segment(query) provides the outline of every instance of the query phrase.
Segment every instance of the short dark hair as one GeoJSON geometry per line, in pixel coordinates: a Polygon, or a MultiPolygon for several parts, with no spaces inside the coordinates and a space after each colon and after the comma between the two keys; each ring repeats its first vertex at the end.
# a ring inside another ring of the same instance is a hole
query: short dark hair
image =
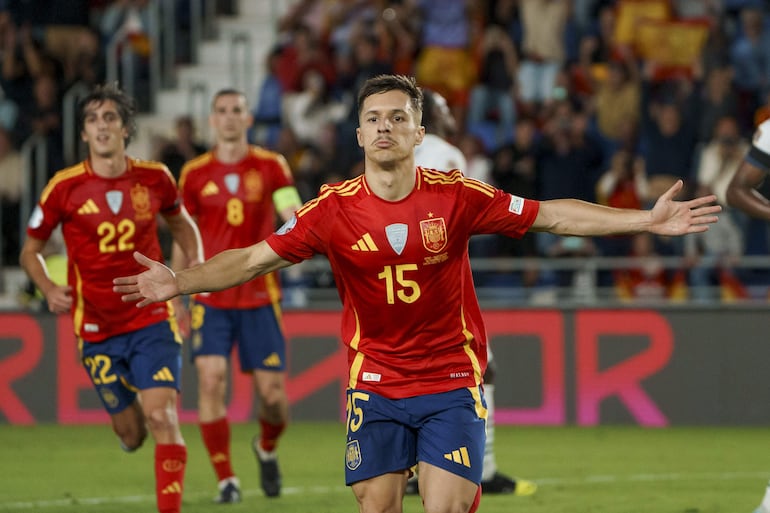
{"type": "Polygon", "coordinates": [[[357,105],[359,116],[362,110],[364,101],[371,95],[384,93],[389,91],[396,90],[404,92],[410,99],[413,108],[418,114],[418,123],[421,118],[423,110],[423,93],[420,87],[418,87],[414,78],[402,75],[391,75],[383,74],[371,78],[366,81],[359,91],[357,101],[357,105]]]}
{"type": "Polygon", "coordinates": [[[94,103],[100,105],[108,100],[112,101],[116,106],[119,115],[123,124],[127,131],[127,135],[124,142],[127,146],[136,132],[136,124],[135,119],[136,111],[136,103],[134,99],[119,88],[116,82],[111,84],[96,85],[93,90],[79,101],[78,106],[78,115],[79,131],[83,130],[85,121],[86,109],[89,104],[94,103]]]}
{"type": "Polygon", "coordinates": [[[229,96],[234,95],[243,97],[247,104],[248,102],[245,93],[240,90],[233,88],[225,88],[218,90],[215,94],[212,99],[211,105],[212,111],[215,104],[218,99],[223,96],[229,96]]]}

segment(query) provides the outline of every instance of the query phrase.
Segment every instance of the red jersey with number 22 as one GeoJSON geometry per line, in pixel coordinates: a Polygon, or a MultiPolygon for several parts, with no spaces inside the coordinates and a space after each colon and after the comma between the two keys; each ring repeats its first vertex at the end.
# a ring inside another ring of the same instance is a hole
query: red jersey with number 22
{"type": "Polygon", "coordinates": [[[95,174],[87,161],[58,172],[44,188],[38,205],[31,217],[27,230],[30,237],[46,241],[60,223],[68,256],[68,283],[72,288],[73,300],[72,315],[76,334],[88,342],[98,342],[115,335],[131,332],[167,319],[169,315],[169,306],[163,302],[143,309],[123,302],[120,296],[113,291],[113,277],[137,274],[146,269],[133,258],[133,252],[138,251],[155,260],[163,259],[158,237],[157,214],[178,215],[181,208],[174,178],[164,164],[128,158],[126,172],[115,178],[104,178],[95,174]]]}
{"type": "Polygon", "coordinates": [[[415,189],[404,199],[394,202],[385,201],[370,192],[363,175],[339,184],[324,187],[317,198],[306,203],[296,214],[296,221],[288,223],[267,239],[268,244],[284,259],[295,263],[319,253],[328,256],[343,305],[342,338],[348,347],[349,387],[372,391],[390,398],[402,398],[476,386],[481,382],[487,359],[486,336],[469,269],[468,242],[472,234],[496,233],[520,238],[533,223],[539,208],[539,202],[514,196],[479,181],[464,177],[460,171],[446,173],[417,167],[415,189]]]}

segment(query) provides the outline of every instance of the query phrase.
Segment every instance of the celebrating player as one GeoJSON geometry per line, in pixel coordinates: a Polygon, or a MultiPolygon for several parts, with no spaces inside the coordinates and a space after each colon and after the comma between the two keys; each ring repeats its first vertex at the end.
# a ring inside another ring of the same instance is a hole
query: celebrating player
{"type": "Polygon", "coordinates": [[[468,270],[468,240],[475,233],[499,233],[518,238],[529,230],[547,230],[557,234],[583,236],[646,231],[668,235],[702,232],[717,219],[713,195],[679,203],[672,198],[684,185],[679,181],[660,197],[652,210],[621,210],[569,199],[540,202],[511,195],[456,172],[447,174],[414,166],[414,149],[423,139],[424,129],[420,124],[423,96],[412,78],[382,74],[367,81],[359,92],[357,141],[366,154],[362,176],[322,188],[319,195],[297,211],[294,218],[264,241],[249,247],[225,251],[197,267],[177,273],[137,252],[136,260],[149,268],[144,273],[116,278],[114,291],[141,307],[185,293],[224,289],[322,253],[329,258],[342,302],[342,339],[348,354],[346,477],[362,511],[400,511],[410,469],[417,464],[420,492],[426,512],[476,511],[480,500],[486,413],[481,388],[487,357],[485,329],[468,270]]]}
{"type": "Polygon", "coordinates": [[[155,471],[157,506],[160,513],[176,513],[180,511],[187,452],[177,417],[177,400],[181,376],[181,341],[169,302],[142,310],[127,308],[111,291],[111,275],[119,270],[130,273],[138,269],[132,253],[137,250],[159,260],[162,255],[157,233],[157,214],[162,215],[191,264],[201,262],[202,254],[197,228],[180,204],[174,179],[165,165],[131,158],[124,153],[134,131],[134,101],[114,86],[99,86],[79,103],[79,118],[82,140],[87,144],[89,155],[85,161],[57,173],[44,189],[30,220],[20,258],[21,264],[31,279],[44,295],[50,310],[55,313],[71,312],[82,362],[107,412],[123,449],[131,453],[141,446],[149,430],[155,441],[155,471]],[[58,286],[50,279],[42,253],[47,240],[58,225],[62,227],[68,262],[68,285],[58,286]]]}

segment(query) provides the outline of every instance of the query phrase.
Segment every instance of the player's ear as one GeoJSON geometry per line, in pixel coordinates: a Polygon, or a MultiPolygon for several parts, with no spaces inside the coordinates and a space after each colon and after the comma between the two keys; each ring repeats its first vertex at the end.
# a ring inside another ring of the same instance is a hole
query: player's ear
{"type": "Polygon", "coordinates": [[[417,129],[417,133],[415,142],[415,146],[420,145],[422,142],[424,138],[425,134],[425,127],[420,125],[417,129]]]}
{"type": "Polygon", "coordinates": [[[360,128],[356,128],[356,137],[359,147],[363,147],[364,146],[363,142],[360,128]]]}

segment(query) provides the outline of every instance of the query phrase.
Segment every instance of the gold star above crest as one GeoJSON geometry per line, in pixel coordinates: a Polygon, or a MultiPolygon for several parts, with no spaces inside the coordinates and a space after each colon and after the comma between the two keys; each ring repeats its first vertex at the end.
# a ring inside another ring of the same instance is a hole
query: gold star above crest
{"type": "Polygon", "coordinates": [[[428,212],[428,218],[433,218],[434,216],[435,215],[431,212],[428,212]]]}

